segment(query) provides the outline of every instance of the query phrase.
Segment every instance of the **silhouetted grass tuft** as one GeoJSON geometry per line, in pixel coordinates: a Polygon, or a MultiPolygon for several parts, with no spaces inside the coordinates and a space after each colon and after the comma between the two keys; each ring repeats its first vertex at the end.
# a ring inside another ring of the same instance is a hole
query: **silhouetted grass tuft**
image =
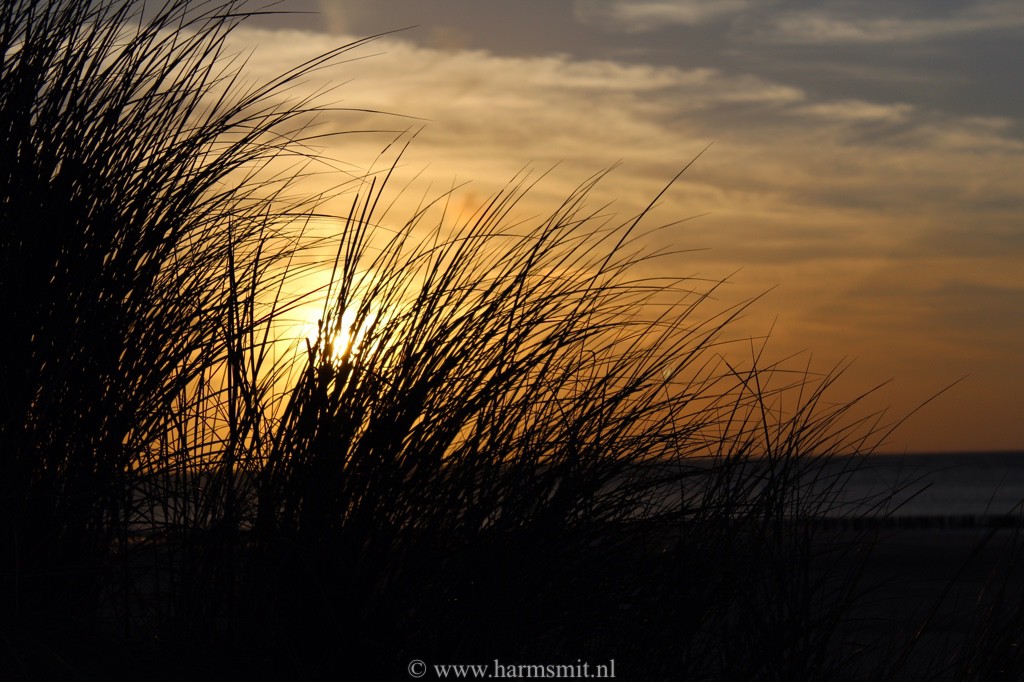
{"type": "Polygon", "coordinates": [[[132,1],[15,0],[4,5],[0,31],[0,294],[8,323],[0,380],[1,656],[14,675],[154,676],[195,671],[401,680],[412,657],[434,662],[569,663],[613,659],[629,679],[811,679],[841,673],[846,654],[839,632],[854,592],[831,579],[844,554],[823,556],[810,518],[830,508],[843,479],[825,480],[820,464],[834,453],[865,455],[887,434],[877,415],[857,417],[858,400],[838,404],[825,397],[839,374],[765,360],[758,345],[741,366],[727,332],[746,304],[719,311],[710,301],[717,285],[645,274],[660,254],[644,249],[646,213],[619,223],[587,203],[602,174],[589,179],[544,218],[521,221],[513,213],[532,181],[519,176],[471,215],[451,215],[444,195],[402,220],[385,210],[390,174],[341,179],[352,203],[347,216],[320,216],[322,198],[302,196],[300,183],[318,158],[305,156],[314,100],[281,102],[300,76],[337,61],[349,44],[259,86],[244,86],[224,41],[246,14],[241,3],[169,1],[158,7],[132,1]],[[293,354],[282,337],[303,305],[324,300],[318,332],[293,354]],[[309,273],[332,273],[326,287],[299,288],[309,273]],[[328,241],[310,227],[326,220],[335,227],[328,241]]]}

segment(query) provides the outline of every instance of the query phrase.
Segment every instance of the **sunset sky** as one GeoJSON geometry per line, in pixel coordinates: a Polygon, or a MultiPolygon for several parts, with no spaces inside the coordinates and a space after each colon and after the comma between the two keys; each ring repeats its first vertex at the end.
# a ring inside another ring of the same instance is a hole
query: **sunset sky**
{"type": "MultiPolygon", "coordinates": [[[[361,2],[288,0],[274,8],[303,14],[260,17],[235,33],[236,46],[253,50],[246,72],[257,81],[355,38],[403,28],[348,55],[356,59],[310,76],[296,89],[338,85],[326,98],[342,107],[385,111],[403,116],[332,114],[321,120],[324,132],[365,127],[420,130],[402,164],[405,178],[419,173],[420,194],[470,180],[457,197],[471,205],[496,191],[526,165],[540,172],[558,166],[519,211],[525,216],[551,211],[559,198],[596,171],[621,163],[597,190],[593,199],[626,218],[646,204],[679,169],[712,144],[656,209],[651,224],[698,216],[652,238],[651,245],[698,249],[661,264],[668,274],[730,279],[717,298],[723,307],[769,290],[732,333],[758,335],[772,329],[771,353],[779,357],[806,349],[820,370],[846,359],[855,361],[836,398],[893,379],[874,399],[897,417],[961,377],[965,379],[898,430],[883,449],[887,452],[1024,449],[1024,22],[1024,2],[920,0],[885,2],[637,0],[380,0],[361,2]]],[[[393,133],[325,138],[325,154],[365,171],[393,133]]]]}

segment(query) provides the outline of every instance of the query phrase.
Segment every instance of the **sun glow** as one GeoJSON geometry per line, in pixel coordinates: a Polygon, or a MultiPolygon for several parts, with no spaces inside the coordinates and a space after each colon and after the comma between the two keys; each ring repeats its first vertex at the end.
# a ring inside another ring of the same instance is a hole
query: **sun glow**
{"type": "Polygon", "coordinates": [[[306,337],[311,346],[315,345],[319,339],[321,344],[327,344],[323,349],[324,356],[336,361],[361,354],[370,348],[374,341],[367,339],[368,333],[374,326],[377,316],[371,312],[361,316],[356,309],[346,309],[342,315],[340,324],[331,320],[326,323],[328,328],[322,331],[323,321],[319,320],[309,325],[309,332],[306,337]]]}

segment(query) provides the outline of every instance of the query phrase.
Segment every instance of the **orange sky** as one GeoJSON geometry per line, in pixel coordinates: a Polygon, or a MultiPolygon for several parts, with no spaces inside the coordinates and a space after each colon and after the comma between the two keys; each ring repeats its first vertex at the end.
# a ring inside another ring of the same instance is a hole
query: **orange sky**
{"type": "MultiPolygon", "coordinates": [[[[1019,73],[1024,72],[1024,5],[996,1],[901,8],[898,15],[877,2],[852,11],[849,4],[775,2],[772,16],[755,13],[756,3],[577,1],[543,16],[543,3],[525,2],[522,15],[505,15],[458,0],[429,3],[436,11],[426,15],[414,3],[392,0],[357,10],[326,2],[287,3],[282,9],[318,9],[318,15],[264,19],[236,33],[237,47],[254,50],[246,71],[256,81],[368,32],[419,24],[417,28],[377,40],[349,56],[361,58],[308,77],[297,89],[338,85],[326,99],[344,107],[381,110],[416,118],[337,112],[320,119],[322,132],[362,128],[421,129],[403,161],[403,180],[420,175],[409,197],[442,192],[456,182],[471,181],[458,195],[470,205],[498,189],[522,167],[556,168],[519,212],[545,214],[577,183],[611,164],[622,162],[593,197],[624,217],[639,209],[686,163],[711,142],[711,146],[656,209],[651,225],[707,213],[662,233],[650,243],[698,250],[661,263],[670,273],[732,280],[719,296],[724,306],[772,289],[734,330],[735,335],[772,333],[774,355],[809,350],[821,370],[845,358],[856,360],[836,398],[893,379],[875,399],[898,416],[957,379],[966,378],[894,433],[884,451],[1024,449],[1024,274],[1024,115],[1019,92],[1019,73]]],[[[368,168],[394,134],[386,132],[325,140],[323,153],[358,170],[368,168]]]]}

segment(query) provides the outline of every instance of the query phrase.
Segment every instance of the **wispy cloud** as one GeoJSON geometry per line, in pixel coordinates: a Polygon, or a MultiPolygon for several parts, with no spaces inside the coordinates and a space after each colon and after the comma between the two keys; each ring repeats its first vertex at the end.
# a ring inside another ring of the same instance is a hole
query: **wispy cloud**
{"type": "Polygon", "coordinates": [[[679,26],[696,26],[718,22],[734,26],[733,38],[789,44],[823,45],[921,42],[961,35],[1024,27],[1024,9],[1019,2],[1008,0],[986,0],[943,6],[928,2],[879,3],[875,4],[838,2],[798,3],[788,0],[757,2],[750,0],[575,0],[574,14],[578,21],[613,32],[639,33],[679,26]]]}
{"type": "Polygon", "coordinates": [[[674,25],[694,26],[728,17],[744,11],[758,4],[749,0],[577,0],[574,6],[575,15],[579,21],[598,25],[607,30],[627,32],[643,32],[674,25]]]}
{"type": "Polygon", "coordinates": [[[874,7],[859,3],[824,3],[818,7],[760,14],[757,20],[745,25],[745,36],[769,42],[793,44],[824,45],[902,43],[921,42],[963,35],[1024,27],[1024,7],[1021,3],[1004,0],[994,0],[990,2],[967,3],[951,10],[915,3],[882,3],[874,7]]]}

